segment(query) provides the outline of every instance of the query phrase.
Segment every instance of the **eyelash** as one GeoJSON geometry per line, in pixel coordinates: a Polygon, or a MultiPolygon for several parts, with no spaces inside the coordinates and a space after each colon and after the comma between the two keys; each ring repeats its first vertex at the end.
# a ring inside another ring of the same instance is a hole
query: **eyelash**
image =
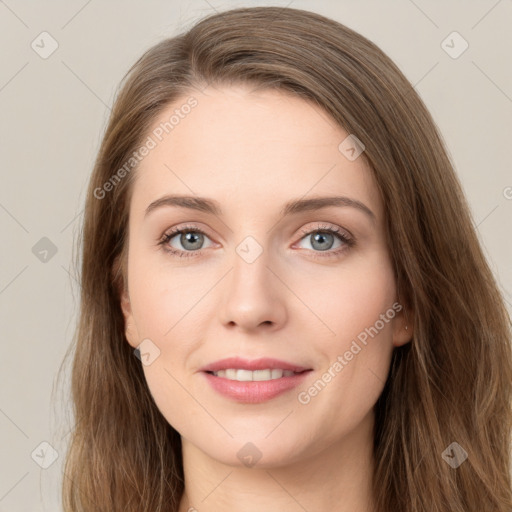
{"type": "MultiPolygon", "coordinates": [[[[322,225],[318,225],[314,230],[302,230],[300,240],[309,235],[320,232],[333,234],[345,245],[335,250],[323,251],[312,251],[315,258],[330,258],[335,257],[355,245],[355,239],[337,228],[322,225]]],[[[166,252],[178,257],[194,257],[199,256],[202,250],[190,251],[183,251],[171,248],[167,245],[169,241],[177,235],[190,232],[198,233],[203,235],[208,236],[205,232],[196,226],[190,225],[178,228],[174,228],[169,232],[165,233],[158,243],[166,252]]]]}

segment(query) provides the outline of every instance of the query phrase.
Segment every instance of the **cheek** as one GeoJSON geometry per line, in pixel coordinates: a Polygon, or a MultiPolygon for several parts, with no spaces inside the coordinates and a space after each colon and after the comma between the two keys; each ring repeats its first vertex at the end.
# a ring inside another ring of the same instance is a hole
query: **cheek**
{"type": "Polygon", "coordinates": [[[198,309],[195,308],[211,287],[211,280],[199,272],[192,273],[168,266],[149,265],[145,263],[146,258],[134,259],[129,277],[130,289],[130,298],[137,327],[141,336],[164,340],[171,337],[174,332],[182,329],[184,324],[190,323],[190,319],[198,309]]]}
{"type": "Polygon", "coordinates": [[[373,257],[361,261],[316,279],[314,287],[304,284],[298,293],[314,312],[318,312],[321,323],[312,318],[323,334],[315,337],[315,351],[322,356],[322,366],[318,376],[321,381],[309,388],[304,388],[303,403],[311,401],[311,407],[321,411],[321,415],[335,422],[342,416],[344,426],[360,420],[371,408],[382,391],[387,375],[393,349],[393,320],[396,314],[395,280],[391,265],[385,254],[376,252],[373,257]]]}
{"type": "MultiPolygon", "coordinates": [[[[336,345],[340,348],[367,328],[371,327],[395,302],[395,280],[391,265],[387,256],[383,251],[377,251],[360,259],[353,258],[349,264],[328,268],[307,277],[295,278],[296,285],[294,290],[304,303],[316,316],[311,315],[311,320],[320,327],[323,338],[328,341],[330,346],[336,345]]],[[[390,334],[391,329],[384,329],[386,335],[390,334]]]]}

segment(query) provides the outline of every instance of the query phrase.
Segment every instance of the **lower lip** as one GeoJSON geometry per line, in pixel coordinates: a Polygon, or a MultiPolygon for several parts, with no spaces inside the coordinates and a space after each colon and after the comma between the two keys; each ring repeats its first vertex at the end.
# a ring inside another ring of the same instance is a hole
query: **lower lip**
{"type": "Polygon", "coordinates": [[[218,377],[209,373],[203,372],[213,389],[225,396],[236,401],[244,403],[260,403],[271,399],[298,386],[312,370],[308,370],[291,376],[283,377],[266,381],[240,381],[227,379],[222,377],[218,377]]]}

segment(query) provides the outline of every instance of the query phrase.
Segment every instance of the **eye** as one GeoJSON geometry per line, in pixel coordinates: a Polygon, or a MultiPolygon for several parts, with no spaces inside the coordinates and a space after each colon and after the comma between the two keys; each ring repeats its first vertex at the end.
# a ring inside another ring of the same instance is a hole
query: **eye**
{"type": "Polygon", "coordinates": [[[305,247],[308,249],[312,249],[314,257],[332,257],[338,255],[354,245],[356,240],[347,232],[337,227],[318,225],[316,229],[307,231],[305,230],[300,233],[305,236],[303,236],[302,240],[309,242],[310,247],[305,247]],[[337,239],[339,244],[335,250],[331,250],[337,239]]]}
{"type": "Polygon", "coordinates": [[[159,243],[163,246],[164,250],[180,257],[193,257],[203,249],[202,245],[203,245],[205,237],[207,237],[206,233],[196,226],[183,226],[185,227],[175,228],[163,236],[159,243]],[[176,237],[178,243],[183,249],[170,246],[169,242],[176,237]]]}
{"type": "MultiPolygon", "coordinates": [[[[337,227],[320,224],[314,230],[303,230],[301,241],[305,240],[309,242],[310,246],[305,248],[311,251],[313,257],[334,257],[347,250],[355,244],[355,239],[347,232],[337,227]],[[339,243],[338,247],[333,250],[331,250],[337,239],[339,243]]],[[[159,243],[165,251],[179,257],[192,257],[199,256],[202,250],[205,238],[209,239],[205,232],[196,226],[192,225],[174,228],[170,231],[164,234],[159,243]],[[174,247],[170,243],[174,238],[181,247],[174,247]]]]}

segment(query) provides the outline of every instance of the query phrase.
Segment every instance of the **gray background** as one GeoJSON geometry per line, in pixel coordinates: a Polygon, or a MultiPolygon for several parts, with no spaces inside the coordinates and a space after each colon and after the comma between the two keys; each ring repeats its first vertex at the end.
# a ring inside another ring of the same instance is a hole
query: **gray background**
{"type": "Polygon", "coordinates": [[[132,63],[151,45],[190,27],[200,16],[238,6],[279,5],[316,11],[349,26],[375,42],[397,63],[426,103],[440,129],[465,190],[482,243],[496,277],[512,311],[511,237],[512,189],[511,157],[512,109],[512,1],[430,1],[423,0],[371,1],[345,1],[223,2],[213,0],[132,2],[88,0],[38,2],[0,0],[0,120],[1,161],[0,222],[5,247],[1,252],[0,281],[0,309],[2,333],[0,404],[1,459],[0,464],[0,512],[60,510],[61,471],[71,421],[65,381],[56,382],[56,373],[72,338],[77,311],[78,286],[72,265],[73,245],[82,217],[85,188],[119,81],[132,63]],[[38,445],[48,441],[60,456],[45,470],[35,462],[51,461],[52,450],[38,445]],[[39,36],[46,30],[59,47],[45,60],[40,53],[51,49],[49,36],[39,36]],[[464,42],[450,35],[455,30],[470,44],[466,51],[454,59],[464,42]]]}

